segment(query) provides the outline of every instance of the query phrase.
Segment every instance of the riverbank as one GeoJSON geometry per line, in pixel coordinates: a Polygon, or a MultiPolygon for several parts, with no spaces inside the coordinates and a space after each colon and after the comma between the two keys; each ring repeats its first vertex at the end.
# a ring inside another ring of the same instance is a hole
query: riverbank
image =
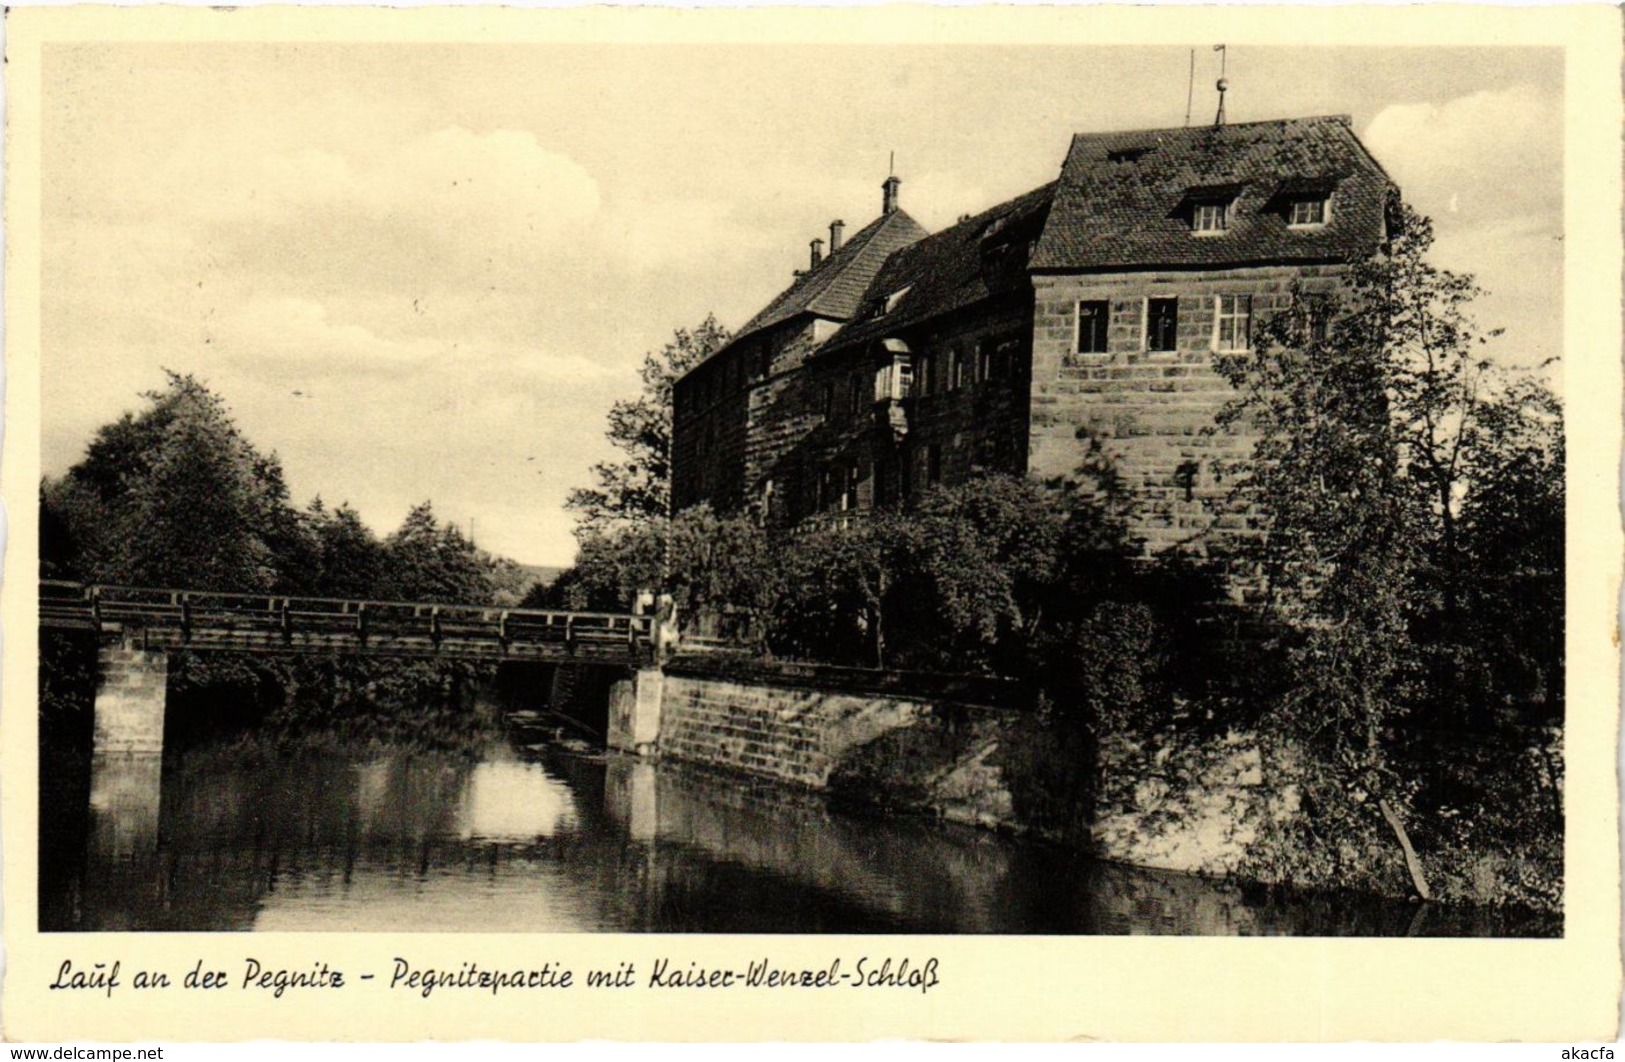
{"type": "MultiPolygon", "coordinates": [[[[1367,831],[1364,848],[1328,853],[1313,835],[1314,795],[1282,780],[1281,753],[1247,731],[1172,731],[1150,741],[1143,736],[1113,735],[1097,743],[1082,731],[1021,707],[1015,684],[954,682],[935,675],[923,686],[906,674],[716,659],[679,661],[667,669],[659,700],[660,755],[824,793],[841,804],[908,813],[1064,844],[1110,862],[1278,888],[1351,887],[1368,894],[1407,899],[1415,894],[1399,847],[1383,828],[1367,831]]],[[[1560,733],[1551,730],[1512,746],[1447,734],[1409,743],[1428,749],[1428,763],[1408,766],[1431,784],[1417,788],[1411,836],[1439,904],[1533,912],[1561,920],[1562,894],[1560,733]],[[1492,788],[1506,809],[1493,818],[1482,812],[1492,788]],[[1477,806],[1479,814],[1462,817],[1463,806],[1477,806]]]]}

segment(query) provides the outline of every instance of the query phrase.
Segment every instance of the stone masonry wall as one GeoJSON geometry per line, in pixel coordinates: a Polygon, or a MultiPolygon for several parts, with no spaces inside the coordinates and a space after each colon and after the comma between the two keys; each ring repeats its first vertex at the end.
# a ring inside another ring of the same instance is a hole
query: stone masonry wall
{"type": "Polygon", "coordinates": [[[823,788],[845,752],[874,740],[890,730],[905,727],[930,708],[926,702],[906,697],[826,692],[691,675],[667,674],[661,708],[659,748],[662,755],[707,765],[738,770],[812,788],[823,788]]]}
{"type": "Polygon", "coordinates": [[[748,399],[748,424],[744,444],[745,492],[765,501],[766,515],[774,523],[786,522],[794,508],[792,501],[803,477],[797,458],[799,445],[823,420],[821,384],[803,367],[814,350],[834,331],[834,322],[814,320],[784,334],[776,342],[771,374],[752,387],[748,399]]]}
{"type": "Polygon", "coordinates": [[[1069,818],[1085,811],[1035,807],[1036,789],[1052,795],[1058,781],[1048,774],[1035,775],[1020,750],[1047,739],[1030,714],[1012,709],[996,689],[920,689],[915,697],[881,690],[831,690],[829,676],[801,684],[795,676],[775,677],[770,667],[734,674],[692,666],[667,670],[659,708],[659,755],[882,805],[928,812],[950,821],[1086,843],[1106,860],[1160,869],[1223,874],[1237,870],[1258,835],[1261,813],[1290,814],[1291,807],[1263,807],[1260,753],[1251,735],[1228,735],[1211,748],[1201,777],[1176,777],[1152,751],[1115,740],[1102,749],[1095,768],[1116,775],[1114,789],[1133,793],[1123,806],[1095,805],[1093,820],[1069,818]]]}
{"type": "Polygon", "coordinates": [[[93,749],[96,756],[131,754],[160,754],[163,748],[167,677],[167,654],[131,648],[117,643],[100,647],[98,654],[98,684],[95,696],[93,749]]]}
{"type": "Polygon", "coordinates": [[[1216,415],[1234,392],[1214,368],[1216,296],[1251,295],[1252,334],[1266,317],[1289,306],[1294,280],[1306,294],[1336,290],[1342,266],[1269,266],[1206,272],[1131,273],[1035,277],[1029,473],[1040,480],[1075,480],[1088,485],[1083,468],[1091,458],[1109,468],[1136,506],[1131,527],[1150,555],[1183,544],[1202,550],[1210,528],[1226,534],[1248,533],[1247,519],[1239,514],[1218,515],[1217,508],[1229,489],[1217,465],[1246,456],[1251,445],[1243,435],[1209,433],[1216,415]],[[1144,348],[1147,298],[1177,297],[1177,350],[1155,353],[1144,348]],[[1108,349],[1102,353],[1077,353],[1077,308],[1080,300],[1109,302],[1108,349]]]}
{"type": "Polygon", "coordinates": [[[888,338],[903,340],[912,352],[913,395],[900,401],[880,401],[874,388],[878,364],[869,346],[828,349],[809,362],[794,385],[780,388],[761,420],[797,446],[786,452],[784,485],[791,498],[789,513],[792,520],[836,507],[830,491],[818,492],[822,476],[838,481],[848,467],[856,470],[856,505],[863,510],[889,505],[926,490],[933,483],[955,484],[967,480],[976,469],[1021,474],[1026,461],[1028,340],[1031,334],[1030,297],[1025,291],[1018,296],[979,304],[972,310],[901,328],[888,338]]]}

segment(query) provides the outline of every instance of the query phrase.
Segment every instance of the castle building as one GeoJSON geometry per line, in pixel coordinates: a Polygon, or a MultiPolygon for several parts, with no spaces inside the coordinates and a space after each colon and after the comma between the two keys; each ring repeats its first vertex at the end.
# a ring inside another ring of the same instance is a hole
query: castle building
{"type": "Polygon", "coordinates": [[[1341,116],[1075,136],[1056,181],[928,236],[898,205],[899,181],[886,180],[880,217],[843,245],[836,222],[827,258],[815,240],[808,270],[721,349],[678,381],[674,391],[673,498],[678,509],[705,501],[724,511],[753,505],[772,524],[899,503],[934,483],[956,484],[981,468],[1086,486],[1104,470],[1132,502],[1131,530],[1148,552],[1201,543],[1239,518],[1218,514],[1222,464],[1247,450],[1246,438],[1208,430],[1231,391],[1214,366],[1215,355],[1250,350],[1257,324],[1298,297],[1313,299],[1336,291],[1350,263],[1377,253],[1387,232],[1398,190],[1341,116]]]}

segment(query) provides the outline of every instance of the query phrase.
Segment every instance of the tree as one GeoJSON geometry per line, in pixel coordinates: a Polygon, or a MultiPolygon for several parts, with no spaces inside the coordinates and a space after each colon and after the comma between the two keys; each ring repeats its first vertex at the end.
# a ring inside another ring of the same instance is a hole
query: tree
{"type": "Polygon", "coordinates": [[[384,541],[382,590],[385,596],[400,600],[456,604],[485,603],[490,600],[494,589],[490,565],[473,544],[453,525],[440,526],[430,502],[426,501],[412,508],[400,527],[384,541]]]}
{"type": "Polygon", "coordinates": [[[782,570],[786,586],[776,630],[779,647],[793,655],[831,662],[883,667],[895,661],[888,640],[888,612],[895,609],[894,590],[911,550],[913,527],[896,511],[881,508],[843,525],[832,521],[812,522],[791,532],[782,549],[782,570]]]}
{"type": "Polygon", "coordinates": [[[916,538],[909,558],[920,594],[903,596],[919,605],[908,629],[939,628],[936,667],[953,660],[961,668],[992,669],[1017,662],[1044,618],[1046,590],[1059,575],[1068,517],[1058,497],[1019,477],[984,473],[952,487],[932,487],[908,516],[916,538]]]}
{"type": "Polygon", "coordinates": [[[290,506],[278,458],[260,453],[240,434],[223,401],[193,376],[169,373],[167,388],[146,394],[150,407],[99,429],[83,460],[60,479],[43,485],[42,531],[56,539],[42,549],[56,567],[95,581],[230,591],[263,591],[282,588],[285,576],[307,571],[312,547],[290,506]]]}
{"type": "Polygon", "coordinates": [[[1448,554],[1441,549],[1436,580],[1451,588],[1427,628],[1437,710],[1457,725],[1481,729],[1522,722],[1551,725],[1563,719],[1564,546],[1565,454],[1561,408],[1557,397],[1534,376],[1492,375],[1475,411],[1476,445],[1464,455],[1462,481],[1455,490],[1454,532],[1448,554]]]}
{"type": "Polygon", "coordinates": [[[317,548],[317,586],[323,595],[347,598],[374,598],[380,596],[385,562],[383,546],[372,532],[362,522],[357,512],[346,503],[329,511],[318,496],[303,515],[317,548]]]}
{"type": "Polygon", "coordinates": [[[610,410],[606,436],[622,457],[593,466],[597,486],[572,490],[565,505],[580,516],[576,536],[583,541],[627,524],[669,516],[670,496],[670,473],[674,380],[728,342],[729,334],[710,314],[697,328],[676,330],[672,339],[659,352],[646,352],[640,372],[642,392],[637,399],[616,401],[610,410]]]}
{"type": "Polygon", "coordinates": [[[671,593],[680,622],[689,630],[738,635],[762,648],[771,631],[782,581],[765,531],[747,514],[719,515],[703,504],[685,510],[672,519],[656,518],[625,526],[583,541],[575,567],[561,575],[556,585],[533,599],[550,605],[576,608],[623,609],[629,607],[639,592],[671,593]]]}
{"type": "Polygon", "coordinates": [[[1255,441],[1252,456],[1235,467],[1235,501],[1263,520],[1265,532],[1245,549],[1269,593],[1269,606],[1279,623],[1282,668],[1261,731],[1279,744],[1276,768],[1301,797],[1303,840],[1323,858],[1326,880],[1338,880],[1365,859],[1381,831],[1397,842],[1414,889],[1427,899],[1430,886],[1404,820],[1419,782],[1398,770],[1399,720],[1426,700],[1424,660],[1439,647],[1420,637],[1433,613],[1459,613],[1470,559],[1462,552],[1463,501],[1484,498],[1486,465],[1507,467],[1491,454],[1499,405],[1486,399],[1489,366],[1478,350],[1484,341],[1467,312],[1477,289],[1472,280],[1427,264],[1432,224],[1404,208],[1381,254],[1351,266],[1345,298],[1322,304],[1302,298],[1262,326],[1255,351],[1220,359],[1219,367],[1238,391],[1219,422],[1245,428],[1255,441]]]}

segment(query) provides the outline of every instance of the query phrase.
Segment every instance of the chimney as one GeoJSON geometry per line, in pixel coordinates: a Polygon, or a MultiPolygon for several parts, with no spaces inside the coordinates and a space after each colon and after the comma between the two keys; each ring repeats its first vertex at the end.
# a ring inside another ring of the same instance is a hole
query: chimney
{"type": "Polygon", "coordinates": [[[814,238],[810,243],[810,265],[809,269],[816,269],[819,265],[822,259],[823,239],[814,238]]]}
{"type": "Polygon", "coordinates": [[[830,252],[832,256],[842,248],[844,230],[844,221],[838,219],[831,222],[829,227],[830,237],[830,252]]]}
{"type": "Polygon", "coordinates": [[[895,176],[889,176],[883,183],[883,214],[889,215],[896,212],[898,208],[898,191],[901,181],[895,176]]]}

